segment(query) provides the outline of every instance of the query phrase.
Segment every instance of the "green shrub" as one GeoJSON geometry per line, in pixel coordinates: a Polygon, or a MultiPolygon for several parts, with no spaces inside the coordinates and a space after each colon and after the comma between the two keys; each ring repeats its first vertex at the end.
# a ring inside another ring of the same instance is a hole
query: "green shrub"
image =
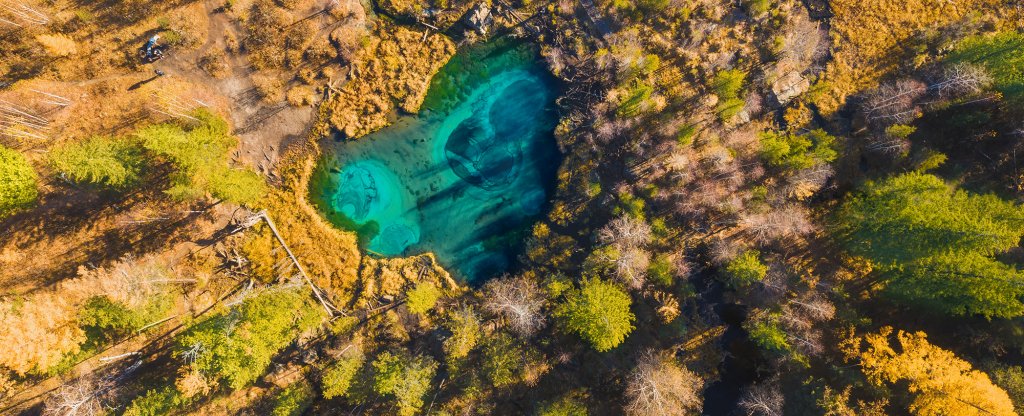
{"type": "Polygon", "coordinates": [[[105,137],[93,137],[82,142],[65,145],[54,149],[50,154],[50,163],[55,169],[73,182],[111,188],[124,188],[136,183],[144,163],[140,148],[134,144],[105,137]]]}
{"type": "Polygon", "coordinates": [[[628,192],[625,192],[618,195],[619,203],[615,210],[615,215],[625,214],[638,219],[644,219],[646,216],[644,211],[646,206],[646,201],[628,192]]]}
{"type": "Polygon", "coordinates": [[[312,404],[313,400],[313,391],[309,384],[304,381],[299,381],[290,385],[277,394],[274,399],[275,403],[271,411],[271,416],[298,416],[312,404]]]}
{"type": "Polygon", "coordinates": [[[926,172],[938,168],[947,161],[947,156],[943,153],[929,149],[925,149],[915,158],[913,170],[917,172],[926,172]]]}
{"type": "Polygon", "coordinates": [[[407,299],[406,305],[412,313],[425,314],[434,307],[441,296],[441,291],[433,284],[429,282],[419,282],[406,292],[407,299]]]}
{"type": "Polygon", "coordinates": [[[632,324],[636,319],[630,309],[631,303],[630,295],[616,285],[597,279],[584,279],[579,288],[566,292],[564,302],[556,307],[555,314],[564,329],[579,336],[589,343],[599,352],[607,351],[619,345],[634,328],[632,324]]]}
{"type": "Polygon", "coordinates": [[[754,16],[758,16],[763,14],[767,12],[771,6],[771,0],[747,0],[745,3],[749,13],[754,16]]]}
{"type": "Polygon", "coordinates": [[[761,262],[760,257],[760,253],[756,250],[746,250],[727,264],[724,271],[726,276],[733,287],[745,287],[759,281],[763,280],[767,273],[768,267],[761,262]]]}
{"type": "Polygon", "coordinates": [[[0,218],[13,214],[17,211],[31,206],[36,200],[38,193],[36,186],[37,177],[34,170],[23,155],[15,150],[0,146],[0,218]]]}
{"type": "Polygon", "coordinates": [[[322,388],[323,396],[328,399],[336,397],[343,397],[347,395],[357,375],[364,364],[365,358],[361,351],[357,348],[350,348],[340,358],[325,369],[322,375],[322,388]]]}
{"type": "Polygon", "coordinates": [[[176,342],[176,353],[180,356],[192,350],[198,351],[190,365],[214,382],[221,382],[234,389],[244,387],[264,373],[274,355],[287,346],[302,332],[313,329],[322,321],[323,313],[312,301],[309,294],[303,290],[287,290],[279,289],[265,292],[251,297],[230,309],[205,319],[178,336],[176,342]]]}
{"type": "Polygon", "coordinates": [[[916,131],[916,127],[908,125],[900,124],[893,124],[895,125],[888,126],[885,130],[885,134],[890,137],[895,138],[902,139],[906,139],[912,134],[916,131]]]}

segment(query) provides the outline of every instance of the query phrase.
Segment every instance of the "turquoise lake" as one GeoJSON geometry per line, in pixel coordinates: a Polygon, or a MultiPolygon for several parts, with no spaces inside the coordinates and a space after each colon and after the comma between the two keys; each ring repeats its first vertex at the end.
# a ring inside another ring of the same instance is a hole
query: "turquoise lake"
{"type": "Polygon", "coordinates": [[[537,61],[536,52],[527,45],[489,45],[458,53],[434,78],[420,114],[399,116],[392,126],[356,140],[346,140],[327,150],[312,184],[312,198],[325,216],[338,226],[358,232],[364,249],[377,256],[402,256],[432,251],[453,274],[472,283],[497,275],[510,269],[534,220],[544,214],[561,158],[552,135],[558,119],[554,103],[558,91],[555,81],[537,61]]]}

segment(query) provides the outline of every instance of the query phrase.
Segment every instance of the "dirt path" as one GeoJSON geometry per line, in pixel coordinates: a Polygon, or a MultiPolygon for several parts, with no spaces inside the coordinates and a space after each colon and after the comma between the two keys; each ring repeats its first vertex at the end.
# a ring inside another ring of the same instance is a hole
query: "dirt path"
{"type": "Polygon", "coordinates": [[[171,53],[169,57],[155,64],[153,68],[163,70],[169,77],[178,77],[209,88],[213,92],[224,97],[229,104],[229,118],[241,143],[234,155],[236,161],[250,166],[273,179],[276,175],[274,170],[280,158],[281,151],[289,142],[303,137],[313,118],[313,107],[293,107],[284,102],[270,103],[261,100],[252,78],[254,71],[243,53],[227,53],[228,75],[222,78],[213,77],[199,66],[201,59],[214,51],[227,51],[226,39],[229,33],[242,34],[242,28],[220,9],[222,3],[214,0],[207,0],[204,4],[209,18],[207,38],[198,49],[179,55],[171,53]]]}

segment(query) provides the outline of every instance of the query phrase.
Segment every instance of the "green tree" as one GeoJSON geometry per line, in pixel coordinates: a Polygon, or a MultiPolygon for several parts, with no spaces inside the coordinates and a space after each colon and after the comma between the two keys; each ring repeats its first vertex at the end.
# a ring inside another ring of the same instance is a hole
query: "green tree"
{"type": "Polygon", "coordinates": [[[791,349],[785,333],[779,326],[775,319],[770,319],[766,320],[760,320],[752,321],[747,327],[750,338],[757,345],[766,350],[781,354],[785,354],[789,353],[791,349]]]}
{"type": "Polygon", "coordinates": [[[153,389],[147,391],[142,395],[132,400],[123,413],[124,416],[161,416],[173,414],[174,409],[178,408],[186,404],[189,401],[181,395],[172,385],[159,388],[153,389]]]}
{"type": "Polygon", "coordinates": [[[171,186],[166,193],[179,200],[199,199],[208,193],[217,198],[236,203],[252,205],[266,193],[266,184],[258,174],[247,169],[233,169],[229,167],[229,153],[238,143],[237,138],[230,135],[227,122],[207,110],[200,109],[193,115],[200,121],[187,125],[182,125],[167,123],[149,126],[135,133],[147,150],[164,158],[176,167],[176,171],[171,177],[171,186]]]}
{"type": "Polygon", "coordinates": [[[635,317],[630,309],[631,301],[629,294],[616,285],[594,278],[583,279],[578,289],[572,289],[565,294],[565,300],[555,309],[555,314],[564,329],[578,335],[588,342],[599,352],[607,351],[619,345],[634,328],[635,317]]]}
{"type": "Polygon", "coordinates": [[[760,252],[756,250],[746,250],[726,264],[724,271],[731,285],[736,288],[745,287],[760,281],[767,275],[768,267],[761,262],[760,257],[760,252]]]}
{"type": "Polygon", "coordinates": [[[347,395],[354,382],[356,377],[363,365],[365,358],[361,350],[354,347],[345,351],[340,358],[325,369],[322,375],[322,388],[323,396],[328,399],[347,395]]]}
{"type": "Polygon", "coordinates": [[[162,318],[173,306],[173,299],[169,296],[163,294],[151,297],[142,305],[136,308],[131,308],[106,296],[95,296],[89,299],[79,312],[79,325],[84,329],[91,340],[100,338],[108,340],[124,336],[143,327],[147,324],[162,318]]]}
{"type": "Polygon", "coordinates": [[[453,334],[443,342],[443,348],[446,355],[446,361],[450,363],[466,357],[473,348],[478,344],[481,327],[480,318],[471,307],[466,306],[452,312],[449,319],[445,325],[453,334]]]}
{"type": "Polygon", "coordinates": [[[323,313],[313,302],[305,291],[276,289],[268,291],[248,298],[240,304],[226,311],[217,314],[200,322],[177,337],[176,354],[190,363],[190,367],[214,382],[222,382],[234,389],[240,388],[252,382],[265,372],[273,356],[289,344],[302,332],[313,329],[322,321],[323,313]]]}
{"type": "Polygon", "coordinates": [[[747,73],[738,69],[731,69],[717,72],[714,77],[711,84],[713,90],[720,99],[733,99],[738,98],[746,80],[747,73]]]}
{"type": "Polygon", "coordinates": [[[528,365],[539,361],[543,358],[538,351],[526,344],[520,344],[511,336],[505,333],[498,333],[488,338],[481,349],[481,360],[480,369],[493,387],[501,387],[524,381],[528,365]]]}
{"type": "Polygon", "coordinates": [[[31,206],[36,200],[38,193],[36,186],[37,177],[34,170],[23,155],[15,150],[0,146],[0,219],[17,211],[31,206]]]}
{"type": "Polygon", "coordinates": [[[635,81],[633,85],[630,86],[621,100],[616,111],[617,115],[621,118],[628,118],[635,117],[646,111],[649,105],[649,101],[654,90],[651,86],[645,84],[639,81],[635,81]]]}
{"type": "Polygon", "coordinates": [[[586,397],[582,392],[574,392],[562,396],[554,400],[540,404],[537,414],[540,416],[587,416],[589,413],[584,402],[586,397]]]}
{"type": "Polygon", "coordinates": [[[53,150],[50,154],[50,163],[55,169],[74,182],[111,188],[122,189],[136,183],[144,163],[141,150],[138,146],[123,140],[117,140],[106,137],[93,137],[84,141],[61,146],[53,150]]]}
{"type": "Polygon", "coordinates": [[[990,374],[994,383],[1006,391],[1015,405],[1015,408],[1018,414],[1024,414],[1024,367],[1020,366],[1006,366],[999,364],[994,364],[996,365],[988,369],[987,373],[990,374]]]}
{"type": "Polygon", "coordinates": [[[997,261],[993,256],[1018,245],[1024,232],[1024,211],[1017,205],[992,195],[977,195],[954,189],[935,176],[919,173],[910,173],[866,184],[861,192],[849,198],[838,211],[835,233],[851,253],[870,260],[886,280],[885,292],[899,301],[954,315],[981,315],[989,317],[1012,317],[1024,314],[1024,305],[1020,300],[1024,293],[1024,275],[1019,271],[997,261]]]}
{"type": "Polygon", "coordinates": [[[711,88],[719,99],[718,105],[716,110],[721,121],[726,122],[730,120],[738,114],[743,108],[745,103],[741,96],[742,90],[746,81],[747,72],[737,69],[718,71],[714,76],[711,82],[711,88]]]}
{"type": "Polygon", "coordinates": [[[303,413],[313,402],[313,391],[310,385],[304,381],[301,380],[288,386],[276,395],[274,399],[275,402],[270,414],[273,416],[297,416],[303,413]]]}
{"type": "Polygon", "coordinates": [[[417,413],[423,405],[423,400],[430,387],[438,366],[434,360],[426,356],[417,356],[413,357],[404,352],[397,354],[383,352],[371,363],[374,370],[373,388],[376,393],[397,398],[398,414],[408,416],[417,413]]]}
{"type": "Polygon", "coordinates": [[[659,254],[654,257],[648,268],[648,273],[650,280],[664,287],[670,287],[672,284],[674,279],[675,267],[672,258],[666,254],[659,254]]]}
{"type": "Polygon", "coordinates": [[[411,312],[419,314],[425,314],[434,307],[441,296],[441,291],[433,283],[427,282],[419,282],[406,292],[406,304],[411,312]]]}
{"type": "Polygon", "coordinates": [[[229,168],[224,166],[216,169],[209,179],[209,192],[216,198],[248,206],[253,206],[266,194],[267,186],[262,176],[250,169],[229,168]]]}

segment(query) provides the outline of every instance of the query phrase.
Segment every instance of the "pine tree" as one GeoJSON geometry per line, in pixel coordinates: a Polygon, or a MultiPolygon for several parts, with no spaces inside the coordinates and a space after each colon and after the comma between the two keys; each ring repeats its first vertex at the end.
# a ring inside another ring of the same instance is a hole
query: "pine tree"
{"type": "Polygon", "coordinates": [[[265,371],[274,355],[289,344],[302,332],[314,328],[322,318],[322,310],[314,306],[306,292],[295,290],[273,290],[249,298],[232,309],[210,317],[190,328],[177,338],[177,355],[187,362],[196,371],[214,383],[221,382],[234,389],[240,388],[256,380],[265,371]]]}
{"type": "Polygon", "coordinates": [[[597,279],[585,279],[578,289],[573,289],[566,293],[564,302],[556,308],[555,314],[566,330],[577,334],[592,345],[599,352],[607,351],[619,345],[634,328],[635,317],[630,309],[631,301],[629,294],[616,285],[597,279]]]}
{"type": "Polygon", "coordinates": [[[37,198],[36,173],[23,155],[15,150],[0,146],[0,219],[33,204],[37,198]]]}
{"type": "Polygon", "coordinates": [[[853,254],[869,259],[880,271],[888,282],[886,293],[903,302],[955,315],[979,314],[989,317],[1014,317],[1024,313],[1020,299],[1024,294],[1024,274],[995,260],[994,255],[1016,246],[1024,233],[1024,211],[1018,206],[992,195],[978,195],[951,188],[935,176],[919,173],[909,173],[875,183],[868,183],[860,194],[849,199],[839,210],[837,235],[853,254]]]}
{"type": "Polygon", "coordinates": [[[143,165],[141,150],[133,144],[104,137],[93,137],[82,142],[66,145],[53,150],[50,154],[50,162],[53,167],[74,182],[113,188],[123,188],[136,182],[143,165]]]}
{"type": "Polygon", "coordinates": [[[196,124],[184,126],[168,123],[149,126],[135,133],[146,149],[170,162],[177,170],[171,177],[171,186],[166,193],[177,199],[182,200],[199,199],[208,193],[217,198],[240,204],[251,205],[257,202],[266,192],[266,184],[259,175],[249,169],[233,169],[229,167],[229,153],[238,143],[237,138],[230,135],[227,122],[206,110],[200,110],[193,114],[200,121],[196,124]]]}
{"type": "Polygon", "coordinates": [[[431,386],[431,382],[438,366],[434,360],[426,356],[410,356],[404,352],[397,354],[383,352],[376,358],[372,364],[374,371],[373,388],[378,394],[392,396],[397,399],[398,409],[398,415],[409,416],[417,413],[424,404],[424,398],[431,386]]]}

